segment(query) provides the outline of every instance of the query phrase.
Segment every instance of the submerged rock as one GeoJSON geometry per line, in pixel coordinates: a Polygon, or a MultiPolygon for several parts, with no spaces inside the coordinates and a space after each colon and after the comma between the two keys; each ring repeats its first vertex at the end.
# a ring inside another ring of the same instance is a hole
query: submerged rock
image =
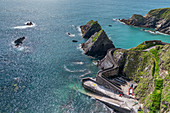
{"type": "Polygon", "coordinates": [[[72,40],[72,42],[79,42],[76,40],[72,40]]]}
{"type": "Polygon", "coordinates": [[[105,30],[99,30],[101,31],[97,32],[89,38],[86,42],[82,44],[82,48],[83,48],[85,54],[96,58],[103,58],[106,54],[108,49],[112,48],[116,48],[115,47],[112,42],[108,37],[104,31],[105,30]]]}
{"type": "Polygon", "coordinates": [[[128,25],[143,27],[150,28],[155,28],[155,30],[156,30],[163,33],[168,34],[170,35],[170,8],[162,8],[158,9],[154,9],[149,11],[144,17],[141,15],[134,14],[131,18],[126,20],[127,19],[122,19],[119,21],[123,22],[128,25]]]}
{"type": "Polygon", "coordinates": [[[90,20],[92,21],[89,21],[86,25],[80,26],[82,34],[83,39],[84,38],[88,38],[87,39],[91,37],[94,33],[99,32],[101,30],[101,26],[99,25],[97,21],[90,20]]]}
{"type": "Polygon", "coordinates": [[[14,41],[16,47],[17,45],[17,47],[22,44],[25,39],[25,37],[21,37],[23,38],[20,38],[14,41]]]}

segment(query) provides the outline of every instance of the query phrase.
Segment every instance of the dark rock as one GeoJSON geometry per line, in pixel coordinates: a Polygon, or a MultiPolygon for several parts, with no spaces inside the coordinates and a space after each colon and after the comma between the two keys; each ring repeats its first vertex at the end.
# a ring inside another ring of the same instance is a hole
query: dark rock
{"type": "Polygon", "coordinates": [[[110,27],[112,27],[112,25],[107,25],[110,27]]]}
{"type": "Polygon", "coordinates": [[[72,40],[72,42],[79,42],[76,40],[72,40]]]}
{"type": "Polygon", "coordinates": [[[20,38],[14,41],[16,47],[17,45],[17,47],[22,44],[25,39],[25,37],[21,37],[23,38],[20,38]]]}
{"type": "Polygon", "coordinates": [[[90,20],[92,21],[89,21],[86,25],[80,26],[82,32],[82,36],[83,38],[87,38],[88,39],[89,38],[95,33],[101,30],[101,26],[99,25],[97,21],[96,21],[90,20]]]}
{"type": "Polygon", "coordinates": [[[168,34],[170,35],[170,8],[162,8],[158,9],[154,9],[148,12],[144,17],[141,15],[134,14],[131,18],[126,20],[127,19],[121,19],[120,21],[128,25],[136,26],[140,27],[151,28],[155,28],[155,30],[156,30],[163,33],[168,34]]]}
{"type": "Polygon", "coordinates": [[[29,26],[34,24],[31,22],[27,22],[26,25],[30,25],[29,26]]]}
{"type": "Polygon", "coordinates": [[[87,55],[97,58],[102,58],[107,54],[107,50],[111,48],[115,48],[112,42],[108,37],[104,31],[105,30],[99,30],[101,31],[97,32],[89,38],[86,42],[82,44],[82,47],[86,55],[87,55]]]}

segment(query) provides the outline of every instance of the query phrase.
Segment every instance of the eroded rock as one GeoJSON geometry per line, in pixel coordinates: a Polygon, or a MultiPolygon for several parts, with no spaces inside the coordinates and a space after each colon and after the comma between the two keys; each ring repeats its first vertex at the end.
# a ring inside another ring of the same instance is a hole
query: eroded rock
{"type": "Polygon", "coordinates": [[[85,38],[89,39],[93,34],[94,36],[94,33],[99,32],[101,30],[101,26],[99,25],[97,21],[90,20],[92,21],[89,21],[86,25],[80,26],[82,33],[82,37],[85,38]]]}
{"type": "Polygon", "coordinates": [[[105,30],[99,30],[101,31],[97,32],[89,38],[86,42],[82,44],[82,48],[83,48],[85,54],[96,58],[103,58],[106,54],[108,49],[113,48],[115,48],[112,42],[108,37],[104,31],[105,30]]]}

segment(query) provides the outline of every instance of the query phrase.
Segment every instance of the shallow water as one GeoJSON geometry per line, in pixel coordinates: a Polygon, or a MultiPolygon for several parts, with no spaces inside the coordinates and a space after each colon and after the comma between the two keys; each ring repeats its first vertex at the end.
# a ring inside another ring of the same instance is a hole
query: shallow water
{"type": "Polygon", "coordinates": [[[129,18],[134,13],[145,15],[150,9],[164,7],[168,7],[170,3],[170,0],[159,1],[161,0],[145,0],[139,1],[133,0],[129,1],[121,0],[92,0],[94,1],[86,0],[28,0],[30,1],[22,0],[2,0],[0,3],[0,43],[1,41],[0,50],[0,112],[6,112],[10,113],[14,112],[43,113],[49,113],[68,112],[77,113],[108,112],[112,111],[99,102],[74,90],[74,86],[82,90],[80,79],[89,76],[95,77],[98,70],[91,58],[82,54],[82,52],[79,48],[80,43],[86,42],[81,37],[78,27],[92,19],[97,20],[113,42],[116,47],[127,49],[135,46],[146,40],[160,40],[170,43],[170,36],[162,35],[156,35],[146,32],[141,31],[141,28],[130,27],[118,22],[112,20],[115,18],[129,18]],[[27,37],[23,45],[19,48],[14,48],[12,43],[14,40],[23,36],[27,37]],[[20,29],[13,29],[18,26],[23,26],[26,21],[31,21],[35,23],[36,26],[30,28],[20,29]],[[66,33],[68,32],[75,35],[75,37],[69,37],[66,33]],[[73,39],[78,41],[78,43],[72,43],[73,39]],[[112,24],[112,27],[107,26],[112,24]]]}

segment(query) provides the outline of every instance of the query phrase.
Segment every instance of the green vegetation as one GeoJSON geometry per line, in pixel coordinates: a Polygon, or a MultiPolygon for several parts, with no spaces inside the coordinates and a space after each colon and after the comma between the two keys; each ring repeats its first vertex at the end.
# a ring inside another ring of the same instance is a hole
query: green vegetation
{"type": "Polygon", "coordinates": [[[95,24],[98,24],[98,21],[95,21],[91,20],[86,24],[93,24],[91,25],[95,24]]]}
{"type": "Polygon", "coordinates": [[[169,110],[170,96],[169,90],[170,88],[170,45],[161,45],[159,41],[155,42],[156,41],[146,41],[134,48],[130,48],[132,49],[128,50],[132,52],[127,53],[126,64],[125,62],[124,73],[126,73],[132,79],[137,82],[138,82],[138,85],[134,92],[136,96],[140,101],[142,103],[144,103],[145,108],[149,108],[151,113],[162,112],[166,112],[169,110]],[[144,54],[144,52],[141,51],[147,49],[154,46],[156,46],[144,54]],[[145,67],[149,67],[148,69],[150,70],[149,73],[145,73],[147,72],[145,67]],[[165,73],[162,75],[159,74],[163,72],[165,73]],[[137,53],[141,53],[142,54],[137,54],[137,53]],[[141,63],[144,62],[146,63],[141,63]]]}
{"type": "Polygon", "coordinates": [[[156,41],[152,42],[153,41],[149,42],[151,41],[146,41],[140,44],[136,47],[130,49],[130,50],[135,51],[139,51],[147,49],[156,45],[159,45],[160,42],[154,42],[156,41]]]}
{"type": "Polygon", "coordinates": [[[153,92],[152,93],[151,97],[152,105],[150,107],[151,112],[155,113],[156,111],[160,110],[161,96],[163,85],[163,79],[156,79],[155,82],[155,88],[153,92]]]}
{"type": "Polygon", "coordinates": [[[126,62],[124,68],[123,73],[125,73],[128,77],[136,82],[139,82],[141,77],[148,77],[151,73],[152,75],[152,73],[151,69],[152,71],[154,61],[153,60],[150,56],[148,52],[138,51],[127,51],[126,62]]]}
{"type": "MultiPolygon", "coordinates": [[[[155,62],[154,64],[156,65],[154,66],[155,68],[153,72],[153,76],[155,76],[155,78],[159,76],[159,66],[160,62],[159,57],[159,50],[157,50],[154,48],[149,51],[153,56],[155,58],[153,58],[155,62]]],[[[159,47],[158,45],[157,47],[159,47]]]]}
{"type": "Polygon", "coordinates": [[[100,36],[103,31],[104,33],[104,30],[100,30],[97,34],[96,33],[92,40],[92,42],[95,42],[98,37],[99,39],[99,35],[100,36]]]}
{"type": "Polygon", "coordinates": [[[170,20],[170,8],[160,8],[158,9],[154,9],[149,11],[148,14],[155,17],[159,19],[160,18],[162,18],[166,20],[170,20]]]}
{"type": "Polygon", "coordinates": [[[170,112],[170,108],[166,107],[168,106],[168,103],[170,103],[170,92],[169,94],[170,86],[170,74],[168,74],[164,79],[163,85],[162,96],[162,103],[165,103],[163,104],[162,104],[161,109],[163,109],[163,111],[166,111],[168,108],[170,112]]]}
{"type": "Polygon", "coordinates": [[[136,94],[134,95],[138,95],[140,98],[140,100],[143,104],[146,99],[148,95],[147,92],[149,92],[148,88],[149,90],[149,82],[150,84],[152,80],[147,79],[149,78],[143,78],[145,79],[141,79],[137,87],[138,88],[136,88],[134,93],[136,94]]]}
{"type": "Polygon", "coordinates": [[[161,51],[161,55],[160,53],[161,63],[162,61],[161,65],[163,65],[160,67],[162,67],[167,70],[168,70],[169,73],[170,71],[170,45],[165,45],[162,50],[164,51],[161,51]]]}
{"type": "Polygon", "coordinates": [[[169,93],[170,87],[170,46],[169,44],[165,45],[161,45],[161,41],[146,41],[136,47],[129,50],[117,49],[119,50],[114,51],[113,56],[116,61],[117,59],[119,63],[124,64],[124,67],[122,73],[126,75],[129,79],[133,80],[138,83],[138,85],[134,91],[135,97],[140,100],[138,101],[144,104],[144,109],[149,109],[151,113],[164,112],[168,112],[170,103],[170,91],[169,93]],[[123,54],[125,55],[123,59],[124,60],[119,61],[118,58],[123,54]],[[149,48],[152,47],[149,51],[141,51],[149,48]]]}
{"type": "Polygon", "coordinates": [[[135,14],[130,18],[132,18],[136,19],[139,23],[143,22],[144,18],[142,15],[135,14]]]}

